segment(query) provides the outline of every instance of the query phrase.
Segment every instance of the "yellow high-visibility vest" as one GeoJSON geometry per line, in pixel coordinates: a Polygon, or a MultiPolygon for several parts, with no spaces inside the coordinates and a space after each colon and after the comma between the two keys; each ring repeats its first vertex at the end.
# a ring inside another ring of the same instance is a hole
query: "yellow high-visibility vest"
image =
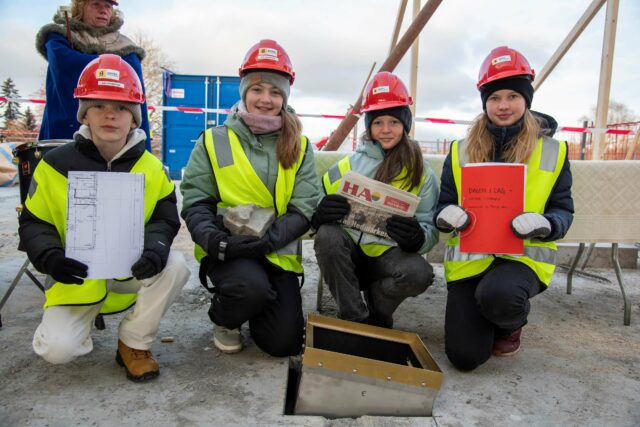
{"type": "MultiPolygon", "coordinates": [[[[237,136],[233,130],[224,126],[207,129],[204,134],[204,145],[210,160],[221,200],[217,204],[218,214],[230,207],[248,204],[254,204],[260,207],[274,207],[278,217],[285,214],[295,186],[296,175],[304,159],[307,146],[307,139],[301,135],[301,148],[299,156],[296,162],[292,167],[285,169],[279,164],[275,187],[275,195],[272,195],[256,173],[245,153],[237,136]]],[[[267,260],[285,270],[299,274],[303,274],[302,259],[302,243],[300,239],[296,239],[280,249],[266,255],[267,260]]],[[[199,263],[206,253],[197,243],[194,250],[195,257],[199,263]]]]}
{"type": "MultiPolygon", "coordinates": [[[[68,182],[67,177],[60,173],[45,161],[41,161],[36,168],[32,179],[37,183],[35,192],[30,192],[25,202],[26,207],[33,215],[55,227],[64,246],[66,235],[67,205],[67,194],[68,182]]],[[[100,312],[104,314],[116,313],[126,309],[135,303],[137,294],[126,294],[107,291],[106,280],[102,279],[85,279],[83,285],[67,284],[57,282],[45,292],[46,301],[43,308],[59,305],[93,305],[105,299],[100,312]]],[[[145,175],[144,213],[144,223],[148,222],[155,208],[157,201],[167,196],[174,191],[174,185],[165,172],[160,161],[146,150],[129,172],[134,173],[141,173],[145,175]]]]}
{"type": "MultiPolygon", "coordinates": [[[[524,263],[533,270],[541,282],[548,286],[555,268],[557,248],[555,242],[544,242],[528,240],[524,240],[524,255],[503,255],[468,253],[460,252],[459,235],[455,233],[446,241],[444,266],[446,282],[451,282],[475,276],[483,273],[491,264],[496,256],[524,263]]],[[[525,211],[543,214],[548,199],[561,171],[567,155],[566,145],[554,139],[541,136],[527,164],[525,199],[525,211]]],[[[463,139],[459,141],[454,141],[451,146],[451,165],[458,197],[458,204],[461,205],[461,168],[467,163],[465,146],[467,141],[463,139]]]]}

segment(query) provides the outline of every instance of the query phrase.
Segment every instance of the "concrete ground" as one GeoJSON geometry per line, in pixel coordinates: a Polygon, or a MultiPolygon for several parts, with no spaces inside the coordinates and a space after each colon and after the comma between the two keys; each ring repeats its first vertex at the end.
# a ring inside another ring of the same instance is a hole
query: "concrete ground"
{"type": "MultiPolygon", "coordinates": [[[[106,329],[93,331],[94,352],[66,365],[50,365],[32,354],[31,337],[40,319],[43,296],[24,276],[2,312],[0,335],[0,426],[135,426],[265,425],[344,426],[640,426],[640,270],[624,269],[628,295],[632,302],[631,326],[623,326],[621,295],[612,269],[588,270],[605,277],[610,282],[576,277],[573,295],[565,295],[566,274],[559,270],[549,290],[533,299],[529,323],[524,329],[522,350],[512,358],[493,358],[472,373],[459,372],[447,361],[443,346],[443,324],[446,295],[440,263],[436,265],[437,281],[422,295],[403,302],[396,315],[396,328],[419,333],[445,375],[444,383],[436,399],[432,418],[367,417],[331,420],[320,417],[283,416],[283,410],[287,360],[272,358],[259,351],[245,329],[246,349],[234,355],[219,354],[212,342],[212,326],[207,316],[208,294],[198,283],[188,235],[183,228],[174,246],[187,255],[194,275],[161,324],[159,337],[174,336],[173,343],[156,342],[152,348],[161,365],[161,375],[156,381],[140,384],[129,382],[114,360],[120,314],[106,318],[106,329]]],[[[17,251],[17,220],[14,208],[18,201],[18,188],[0,188],[0,292],[4,294],[26,256],[17,251]]],[[[303,290],[305,312],[315,312],[317,271],[311,242],[305,242],[305,266],[308,275],[303,290]]]]}

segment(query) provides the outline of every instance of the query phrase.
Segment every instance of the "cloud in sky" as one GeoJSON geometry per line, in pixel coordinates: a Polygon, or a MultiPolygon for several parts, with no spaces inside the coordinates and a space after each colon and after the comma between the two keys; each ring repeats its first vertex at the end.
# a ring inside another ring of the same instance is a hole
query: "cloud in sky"
{"type": "MultiPolygon", "coordinates": [[[[290,102],[299,112],[340,114],[355,100],[374,59],[380,67],[387,55],[399,0],[331,0],[308,2],[285,0],[270,2],[255,0],[234,1],[170,0],[161,1],[137,0],[120,2],[126,18],[123,33],[130,35],[141,32],[151,37],[177,65],[177,72],[188,74],[235,75],[247,49],[261,38],[274,38],[285,47],[292,59],[297,76],[290,102]]],[[[482,109],[475,85],[479,64],[492,48],[505,44],[521,50],[538,73],[592,1],[588,0],[557,1],[551,0],[523,0],[516,2],[504,0],[444,0],[421,34],[417,110],[419,116],[471,119],[482,109]]],[[[535,95],[533,107],[555,116],[561,124],[573,125],[596,104],[606,4],[535,95]]],[[[11,76],[24,96],[34,92],[43,84],[46,62],[35,53],[34,38],[39,27],[49,22],[59,3],[53,1],[25,3],[0,0],[0,59],[0,81],[11,76]]],[[[620,2],[611,94],[611,98],[624,103],[640,115],[640,85],[637,78],[640,62],[636,44],[640,34],[640,2],[620,2]]],[[[463,136],[466,126],[418,125],[418,139],[452,138],[463,136]]],[[[337,120],[304,120],[305,132],[316,138],[336,127],[337,120]]],[[[405,82],[409,82],[409,57],[408,53],[395,71],[405,82]]],[[[409,1],[401,35],[408,25],[413,1],[409,1]]]]}

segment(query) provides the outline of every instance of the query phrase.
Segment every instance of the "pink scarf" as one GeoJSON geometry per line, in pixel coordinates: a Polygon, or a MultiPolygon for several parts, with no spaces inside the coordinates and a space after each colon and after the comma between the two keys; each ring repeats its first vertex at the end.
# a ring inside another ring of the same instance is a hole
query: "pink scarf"
{"type": "Polygon", "coordinates": [[[282,128],[282,118],[280,115],[276,116],[272,116],[252,113],[249,113],[246,109],[245,103],[241,101],[238,106],[238,115],[254,134],[258,135],[270,133],[282,128]]]}

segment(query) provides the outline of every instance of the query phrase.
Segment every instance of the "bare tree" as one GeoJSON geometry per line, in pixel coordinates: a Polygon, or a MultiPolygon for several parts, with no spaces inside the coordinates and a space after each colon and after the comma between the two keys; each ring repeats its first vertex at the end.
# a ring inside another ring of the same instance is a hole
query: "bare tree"
{"type": "MultiPolygon", "coordinates": [[[[146,51],[146,56],[142,63],[143,75],[147,105],[152,106],[161,106],[163,85],[162,80],[162,73],[164,68],[170,69],[174,69],[176,65],[149,36],[139,32],[133,38],[135,43],[146,51]]],[[[161,157],[162,125],[162,114],[159,110],[150,114],[149,119],[149,126],[153,136],[152,151],[156,156],[161,157]]]]}
{"type": "MultiPolygon", "coordinates": [[[[625,104],[611,100],[609,104],[608,117],[607,124],[611,125],[614,124],[628,123],[638,121],[640,117],[625,104]]],[[[596,108],[595,106],[591,108],[590,116],[583,116],[578,119],[581,121],[593,122],[596,114],[596,108]]]]}
{"type": "MultiPolygon", "coordinates": [[[[33,104],[32,107],[32,111],[37,123],[38,129],[41,125],[45,107],[45,104],[33,104]]],[[[30,94],[30,98],[37,99],[46,99],[46,93],[44,83],[45,81],[43,77],[42,82],[39,89],[34,92],[30,94]]]]}

